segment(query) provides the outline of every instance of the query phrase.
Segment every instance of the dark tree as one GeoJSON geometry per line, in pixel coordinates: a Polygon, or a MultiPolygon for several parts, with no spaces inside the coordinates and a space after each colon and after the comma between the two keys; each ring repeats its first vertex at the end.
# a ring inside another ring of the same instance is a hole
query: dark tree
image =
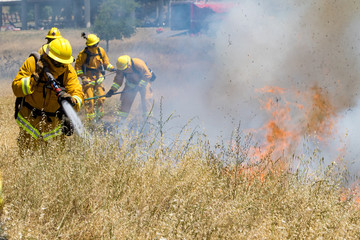
{"type": "Polygon", "coordinates": [[[97,17],[96,17],[93,29],[94,33],[96,33],[100,39],[106,40],[106,51],[110,50],[109,49],[109,40],[116,39],[121,39],[130,37],[135,31],[135,19],[134,12],[137,5],[134,0],[106,0],[101,3],[97,17]]]}

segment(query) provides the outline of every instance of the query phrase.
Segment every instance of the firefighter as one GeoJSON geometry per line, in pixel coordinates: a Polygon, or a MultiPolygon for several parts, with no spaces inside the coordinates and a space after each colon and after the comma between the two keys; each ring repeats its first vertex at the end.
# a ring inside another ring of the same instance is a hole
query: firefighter
{"type": "Polygon", "coordinates": [[[149,116],[152,106],[153,102],[153,93],[151,87],[151,83],[155,78],[155,74],[149,69],[144,61],[138,58],[132,58],[128,55],[124,55],[119,57],[116,64],[117,68],[116,75],[110,90],[106,93],[106,97],[111,97],[123,84],[125,79],[126,79],[124,88],[120,98],[120,107],[118,113],[120,118],[124,120],[128,117],[131,107],[138,92],[140,94],[143,114],[144,118],[145,117],[149,116]]]}
{"type": "MultiPolygon", "coordinates": [[[[47,43],[45,44],[48,44],[55,39],[60,38],[62,37],[59,29],[55,27],[54,27],[50,29],[47,34],[45,38],[46,40],[47,38],[47,43]]],[[[42,46],[38,51],[40,55],[43,54],[42,46]]]]}
{"type": "MultiPolygon", "coordinates": [[[[84,32],[82,37],[86,38],[86,43],[87,47],[80,52],[77,57],[75,63],[75,69],[78,77],[81,79],[84,93],[86,98],[90,98],[96,96],[100,96],[105,94],[105,90],[103,86],[103,82],[105,77],[105,69],[111,72],[115,72],[116,70],[112,64],[110,63],[107,55],[105,51],[102,47],[98,46],[100,39],[94,34],[90,34],[86,37],[84,32]]],[[[86,119],[90,121],[96,119],[103,117],[104,113],[103,107],[105,98],[103,97],[96,100],[89,100],[85,102],[85,107],[86,119]]]]}
{"type": "Polygon", "coordinates": [[[16,121],[20,127],[18,142],[21,154],[23,149],[36,147],[53,139],[63,139],[65,135],[72,135],[71,125],[69,120],[64,113],[60,104],[63,101],[68,101],[73,107],[78,112],[83,102],[83,92],[75,71],[71,64],[74,60],[72,56],[72,49],[69,41],[63,38],[58,38],[45,45],[42,47],[44,53],[40,55],[36,52],[33,53],[26,59],[12,83],[13,92],[16,97],[15,112],[15,117],[16,121]],[[53,91],[55,86],[58,86],[57,91],[53,91]]]}

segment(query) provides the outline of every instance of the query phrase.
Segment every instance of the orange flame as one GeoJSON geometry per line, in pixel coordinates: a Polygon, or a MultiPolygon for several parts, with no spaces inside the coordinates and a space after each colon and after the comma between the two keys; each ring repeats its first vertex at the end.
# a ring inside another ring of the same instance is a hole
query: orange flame
{"type": "Polygon", "coordinates": [[[335,109],[330,102],[328,94],[316,85],[312,87],[309,92],[303,93],[299,91],[294,92],[288,89],[273,86],[271,87],[266,87],[255,90],[263,96],[268,98],[264,100],[259,100],[262,107],[268,114],[269,118],[267,122],[260,128],[256,130],[249,130],[257,136],[257,139],[264,140],[259,147],[254,147],[250,149],[250,163],[244,165],[242,171],[251,176],[257,176],[263,180],[267,172],[285,171],[288,167],[288,156],[292,155],[300,142],[301,138],[305,135],[315,135],[319,140],[323,141],[333,133],[336,114],[335,109]],[[266,169],[258,167],[260,162],[265,162],[266,169]],[[294,114],[298,117],[293,118],[294,114]],[[286,100],[291,98],[291,101],[286,100]]]}
{"type": "Polygon", "coordinates": [[[349,188],[346,188],[342,189],[342,191],[340,195],[340,201],[344,202],[347,201],[352,201],[352,202],[356,207],[360,207],[360,186],[357,184],[352,184],[354,185],[349,188]]]}
{"type": "Polygon", "coordinates": [[[283,152],[290,149],[292,142],[296,140],[296,136],[299,135],[297,131],[293,129],[291,125],[288,124],[291,122],[291,103],[286,100],[282,95],[286,92],[284,88],[274,87],[265,87],[257,91],[263,93],[269,93],[277,96],[269,98],[265,101],[259,101],[262,103],[263,107],[269,114],[270,119],[268,121],[260,130],[254,131],[257,132],[261,131],[265,132],[265,137],[263,138],[267,140],[261,145],[260,149],[262,153],[258,150],[253,154],[257,162],[262,159],[270,153],[276,158],[280,157],[285,153],[283,152]]]}
{"type": "Polygon", "coordinates": [[[306,117],[306,124],[305,133],[310,135],[314,134],[319,140],[324,141],[333,134],[336,114],[335,109],[330,102],[328,94],[322,90],[319,86],[313,86],[310,91],[313,92],[312,101],[312,105],[307,111],[305,115],[306,117]]]}

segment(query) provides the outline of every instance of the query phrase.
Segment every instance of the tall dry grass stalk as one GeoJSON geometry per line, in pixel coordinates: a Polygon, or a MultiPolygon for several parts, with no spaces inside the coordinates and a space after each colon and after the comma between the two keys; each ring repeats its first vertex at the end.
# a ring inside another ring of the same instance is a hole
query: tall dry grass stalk
{"type": "MultiPolygon", "coordinates": [[[[1,138],[0,152],[4,183],[5,208],[2,217],[3,233],[14,239],[229,239],[356,239],[360,237],[360,217],[359,207],[349,198],[340,202],[341,191],[339,175],[333,175],[334,167],[330,166],[314,174],[308,174],[305,168],[301,171],[285,171],[274,174],[268,174],[265,179],[255,178],[251,180],[240,172],[237,176],[226,171],[237,165],[239,155],[231,152],[231,147],[221,144],[211,147],[203,136],[194,134],[194,130],[186,129],[177,136],[169,137],[165,131],[162,135],[157,132],[162,126],[156,126],[152,134],[140,137],[136,134],[106,135],[100,132],[94,132],[92,136],[86,139],[81,139],[75,136],[68,139],[63,145],[51,144],[47,148],[32,152],[23,158],[18,157],[16,143],[17,127],[12,119],[12,101],[2,97],[0,134],[1,138]]],[[[242,142],[238,147],[247,147],[242,142]]]]}
{"type": "MultiPolygon", "coordinates": [[[[269,171],[261,178],[256,176],[264,172],[257,172],[250,177],[241,170],[248,159],[248,148],[252,147],[251,138],[243,136],[238,127],[233,139],[236,145],[220,142],[212,147],[202,132],[187,125],[175,135],[170,134],[165,126],[173,117],[159,115],[152,126],[153,133],[142,136],[136,134],[108,135],[95,131],[88,139],[81,139],[75,136],[69,138],[62,144],[49,144],[48,148],[29,153],[22,159],[17,153],[16,139],[18,128],[13,117],[13,97],[10,86],[12,78],[2,75],[0,99],[0,168],[3,173],[5,206],[1,219],[1,233],[13,239],[360,239],[360,210],[351,195],[341,198],[343,176],[336,165],[324,166],[316,171],[311,171],[312,162],[320,162],[321,158],[315,151],[310,157],[299,157],[300,167],[293,170],[269,171]]],[[[17,61],[22,62],[28,53],[20,52],[18,44],[10,54],[17,61]]],[[[122,44],[134,49],[141,45],[135,45],[130,41],[124,41],[117,49],[122,49],[122,44]]],[[[269,156],[258,165],[259,170],[271,160],[269,156]]],[[[72,41],[75,49],[82,47],[76,45],[75,37],[72,41]]],[[[184,57],[179,53],[173,62],[184,57]]],[[[31,46],[24,44],[24,49],[29,50],[31,46]]],[[[172,51],[171,44],[164,51],[172,51]]],[[[162,61],[170,57],[164,54],[162,61]]],[[[120,53],[112,53],[113,58],[120,53]]],[[[63,35],[71,34],[65,30],[63,35]]],[[[288,155],[289,161],[294,157],[288,155]]]]}

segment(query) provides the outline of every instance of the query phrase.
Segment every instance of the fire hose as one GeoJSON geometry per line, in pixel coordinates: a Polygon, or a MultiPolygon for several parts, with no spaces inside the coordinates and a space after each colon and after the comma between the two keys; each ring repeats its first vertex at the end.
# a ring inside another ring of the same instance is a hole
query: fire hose
{"type": "MultiPolygon", "coordinates": [[[[69,110],[72,109],[73,104],[69,102],[66,100],[62,100],[61,97],[65,92],[59,85],[51,73],[50,73],[46,68],[45,73],[48,78],[48,83],[47,87],[53,90],[58,98],[59,103],[61,104],[63,108],[65,113],[65,117],[61,120],[63,120],[63,132],[66,136],[70,136],[73,134],[74,130],[74,121],[78,126],[79,119],[73,119],[75,118],[74,114],[73,116],[69,116],[69,110]]],[[[80,135],[79,131],[77,131],[79,134],[80,135]]],[[[76,128],[77,129],[80,127],[76,128]]]]}
{"type": "Polygon", "coordinates": [[[108,73],[102,76],[104,76],[105,79],[105,77],[116,73],[116,71],[114,71],[109,73],[108,73]]]}
{"type": "Polygon", "coordinates": [[[49,80],[48,84],[52,90],[54,90],[57,97],[59,97],[60,93],[63,91],[59,86],[54,78],[50,72],[46,71],[45,72],[49,80]]]}
{"type": "MultiPolygon", "coordinates": [[[[107,97],[105,93],[104,95],[97,96],[88,98],[85,98],[84,101],[93,100],[91,99],[96,99],[104,97],[107,97]]],[[[118,92],[113,93],[111,96],[108,97],[110,97],[114,95],[121,94],[126,92],[135,91],[132,89],[130,90],[129,90],[118,92]]]]}

